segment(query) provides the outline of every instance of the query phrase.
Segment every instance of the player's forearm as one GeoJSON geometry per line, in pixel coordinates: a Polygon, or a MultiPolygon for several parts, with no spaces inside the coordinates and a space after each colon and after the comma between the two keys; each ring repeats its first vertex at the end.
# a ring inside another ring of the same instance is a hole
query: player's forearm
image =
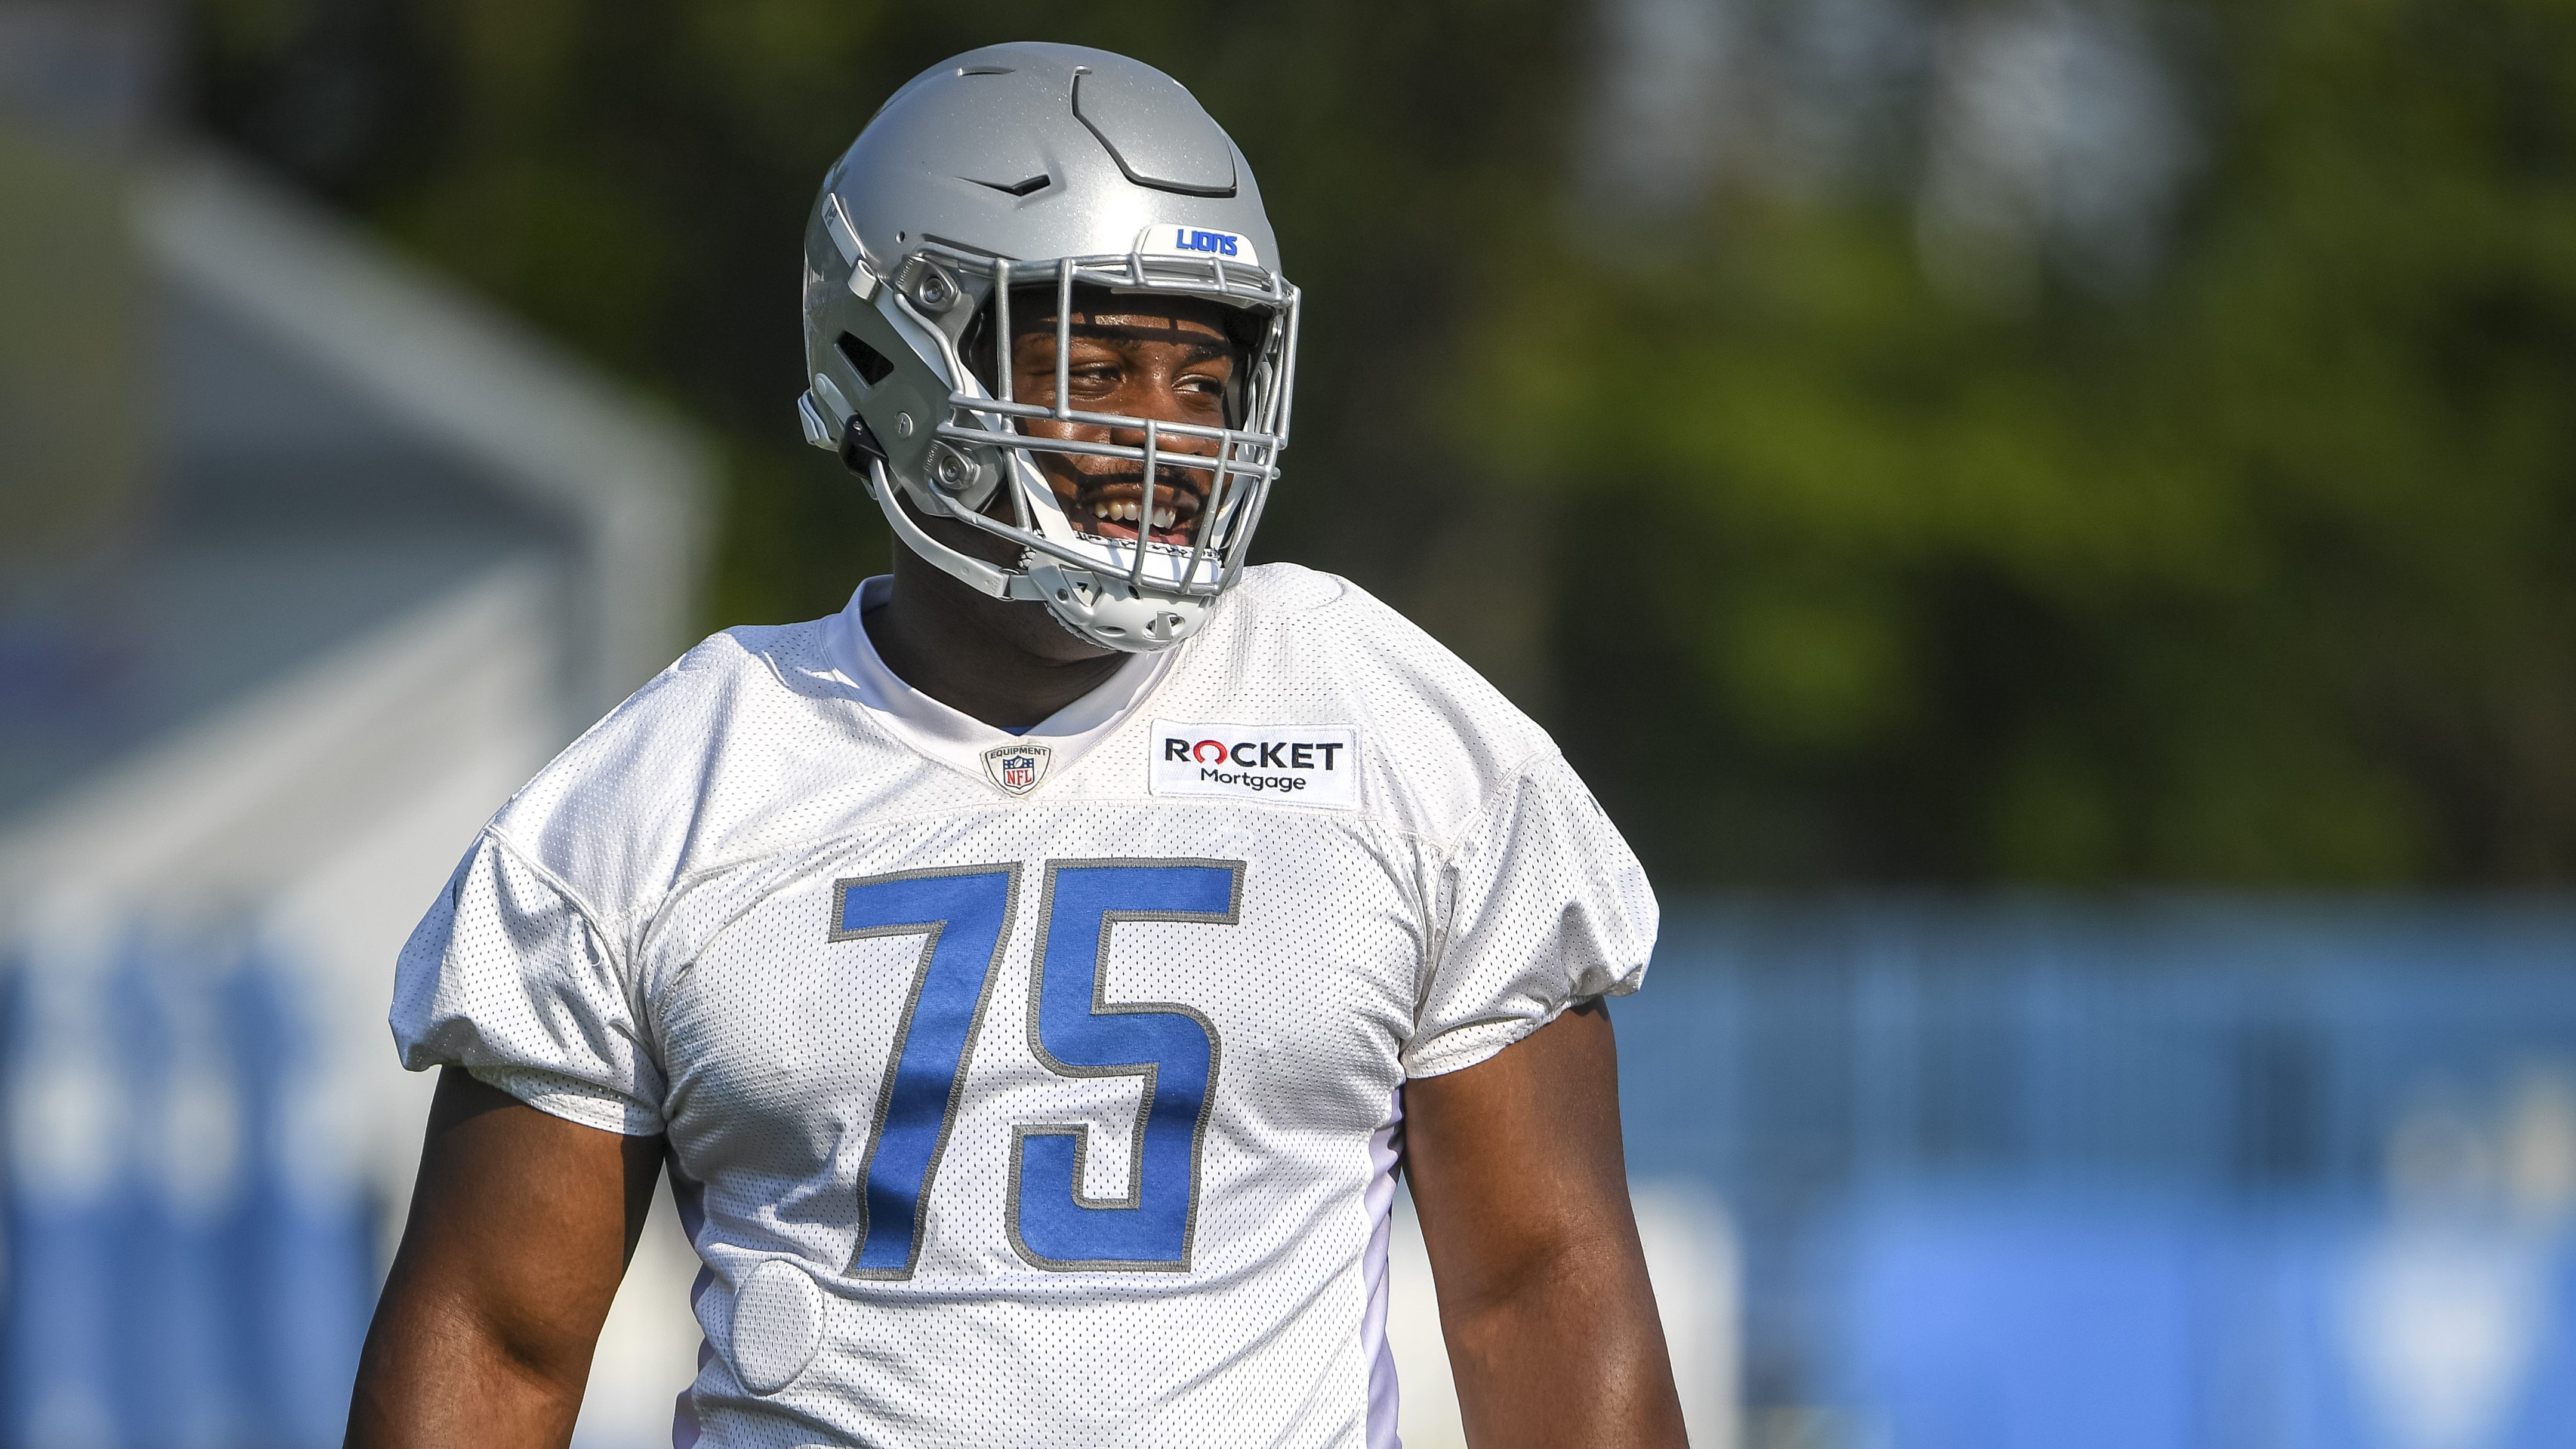
{"type": "Polygon", "coordinates": [[[1481,1449],[1579,1444],[1607,1449],[1678,1449],[1685,1441],[1666,1349],[1642,1265],[1620,1254],[1603,1251],[1559,1254],[1491,1293],[1443,1310],[1443,1326],[1470,1446],[1481,1449]]]}

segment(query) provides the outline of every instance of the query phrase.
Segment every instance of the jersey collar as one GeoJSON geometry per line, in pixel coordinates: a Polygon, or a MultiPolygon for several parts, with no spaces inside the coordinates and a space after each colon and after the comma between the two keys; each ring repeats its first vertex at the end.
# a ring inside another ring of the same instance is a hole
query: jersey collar
{"type": "Polygon", "coordinates": [[[1077,759],[1136,712],[1168,670],[1178,649],[1132,655],[1103,683],[1023,732],[1006,731],[963,713],[913,688],[886,666],[874,648],[860,616],[885,602],[893,586],[891,574],[865,579],[844,609],[826,621],[824,632],[830,663],[842,683],[881,727],[918,752],[976,778],[985,780],[984,753],[1014,740],[1044,742],[1052,753],[1049,777],[1061,777],[1077,759]]]}

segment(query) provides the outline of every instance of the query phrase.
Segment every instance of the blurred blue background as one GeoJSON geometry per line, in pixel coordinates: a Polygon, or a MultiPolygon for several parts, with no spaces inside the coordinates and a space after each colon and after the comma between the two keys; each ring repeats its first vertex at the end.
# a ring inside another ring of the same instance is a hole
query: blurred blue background
{"type": "MultiPolygon", "coordinates": [[[[1253,158],[1308,310],[1298,440],[1262,551],[1346,573],[1422,622],[1549,726],[1651,868],[1671,914],[1646,993],[1615,1007],[1635,1196],[1696,1443],[1733,1449],[2528,1449],[2576,1437],[2576,427],[2576,7],[2550,0],[1434,0],[1226,11],[1149,0],[1076,17],[1036,0],[923,11],[867,0],[0,0],[0,1447],[318,1445],[336,1439],[355,1347],[406,1202],[427,1084],[396,1069],[382,1027],[393,952],[481,820],[567,738],[707,629],[830,611],[890,546],[869,504],[797,436],[796,241],[819,174],[895,83],[969,45],[1029,34],[1125,49],[1187,81],[1253,158]]],[[[577,1441],[589,1449],[659,1443],[696,1354],[688,1252],[661,1205],[603,1341],[577,1441]]],[[[1414,1449],[1460,1442],[1417,1232],[1400,1242],[1393,1325],[1414,1449]]]]}
{"type": "Polygon", "coordinates": [[[1744,1385],[1753,1403],[1828,1406],[1832,1441],[1934,1446],[2533,1446],[2566,1442],[2576,1412],[2576,995],[2567,988],[2576,910],[2500,905],[2404,906],[2372,901],[2155,898],[2117,903],[1747,902],[1686,908],[1669,928],[1650,990],[1619,1016],[1632,1171],[1705,1183],[1727,1203],[1743,1247],[1744,1385]]]}
{"type": "Polygon", "coordinates": [[[5,1215],[8,1253],[5,1395],[12,1444],[336,1444],[380,1267],[365,1182],[350,1170],[345,1122],[328,1122],[335,1085],[324,1075],[300,983],[253,952],[210,956],[202,943],[124,941],[95,972],[12,965],[1,1037],[11,1138],[5,1215]]]}
{"type": "MultiPolygon", "coordinates": [[[[1665,1283],[1674,1245],[1648,1225],[1669,1310],[1734,1320],[1674,1340],[1734,1362],[1682,1361],[1710,1440],[1763,1444],[2508,1449],[2565,1444],[2576,1402],[2576,996],[2565,988],[2576,910],[2166,898],[2120,903],[1740,902],[1684,908],[1659,951],[1649,992],[1617,1008],[1631,1168],[1651,1196],[1683,1193],[1717,1209],[1698,1228],[1728,1237],[1725,1272],[1665,1283]]],[[[379,1266],[376,1214],[299,979],[262,953],[134,937],[88,969],[15,962],[0,1043],[10,1124],[6,1346],[11,1442],[34,1444],[334,1443],[379,1266]]]]}

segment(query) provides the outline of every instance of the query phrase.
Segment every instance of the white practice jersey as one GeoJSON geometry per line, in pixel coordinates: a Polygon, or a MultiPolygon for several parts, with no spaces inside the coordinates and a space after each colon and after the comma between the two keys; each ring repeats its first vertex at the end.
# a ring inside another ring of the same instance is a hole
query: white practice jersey
{"type": "Polygon", "coordinates": [[[685,1445],[1393,1445],[1395,1388],[1383,1340],[1384,1258],[1404,1080],[1473,1066],[1588,996],[1636,989],[1653,942],[1657,907],[1635,859],[1546,735],[1455,658],[1353,584],[1289,565],[1251,568],[1200,633],[1164,656],[1140,656],[1087,699],[1023,737],[986,727],[903,688],[870,650],[858,614],[881,580],[828,620],[720,633],[668,669],[548,766],[488,826],[402,954],[391,1023],[407,1067],[457,1064],[547,1113],[623,1134],[667,1134],[684,1223],[706,1265],[694,1301],[710,1347],[678,1414],[685,1445]]]}

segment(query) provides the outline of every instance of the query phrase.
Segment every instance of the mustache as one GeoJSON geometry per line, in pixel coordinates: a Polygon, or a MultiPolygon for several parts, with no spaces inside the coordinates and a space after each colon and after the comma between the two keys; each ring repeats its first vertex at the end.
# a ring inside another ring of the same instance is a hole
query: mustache
{"type": "MultiPolygon", "coordinates": [[[[1186,485],[1194,491],[1204,491],[1205,480],[1214,474],[1215,469],[1212,459],[1208,466],[1191,466],[1169,463],[1159,465],[1156,472],[1157,489],[1169,484],[1175,474],[1196,476],[1186,479],[1186,485]]],[[[1079,481],[1084,486],[1105,486],[1131,484],[1141,488],[1145,480],[1144,470],[1140,467],[1112,472],[1095,472],[1077,469],[1079,481]]]]}

